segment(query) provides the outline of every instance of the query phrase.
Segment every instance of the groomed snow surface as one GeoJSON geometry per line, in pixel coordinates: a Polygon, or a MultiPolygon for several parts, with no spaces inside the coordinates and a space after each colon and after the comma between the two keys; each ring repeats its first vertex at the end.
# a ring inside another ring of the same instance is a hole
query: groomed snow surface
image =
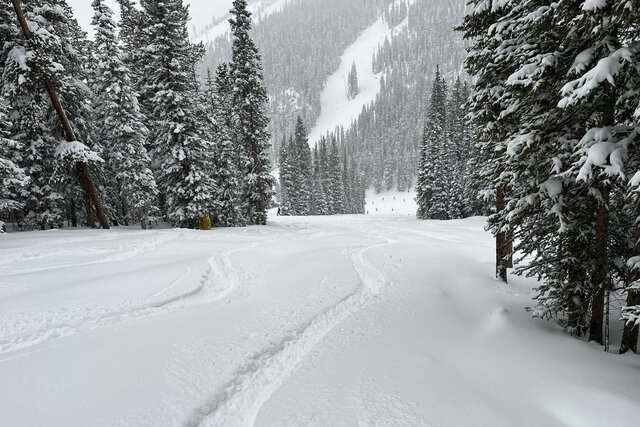
{"type": "Polygon", "coordinates": [[[208,231],[174,229],[145,231],[120,227],[107,231],[75,230],[11,233],[0,241],[0,426],[455,426],[635,426],[640,418],[640,359],[635,355],[607,355],[598,347],[567,336],[551,323],[531,319],[523,308],[531,303],[532,280],[514,278],[508,286],[493,280],[493,244],[481,218],[445,222],[419,221],[407,215],[272,218],[268,226],[208,231]]]}

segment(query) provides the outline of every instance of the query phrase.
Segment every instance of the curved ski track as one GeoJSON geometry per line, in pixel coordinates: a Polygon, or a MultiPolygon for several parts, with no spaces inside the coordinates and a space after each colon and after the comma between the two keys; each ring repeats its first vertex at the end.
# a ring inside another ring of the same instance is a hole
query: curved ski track
{"type": "Polygon", "coordinates": [[[359,289],[320,313],[304,324],[288,333],[281,341],[256,353],[241,367],[237,370],[233,378],[218,390],[205,404],[194,412],[185,423],[186,426],[249,426],[253,425],[262,406],[283,383],[286,379],[323,339],[330,332],[347,318],[371,303],[389,282],[388,277],[365,258],[366,252],[391,243],[395,240],[380,235],[383,241],[359,249],[351,253],[351,262],[360,282],[359,289]]]}

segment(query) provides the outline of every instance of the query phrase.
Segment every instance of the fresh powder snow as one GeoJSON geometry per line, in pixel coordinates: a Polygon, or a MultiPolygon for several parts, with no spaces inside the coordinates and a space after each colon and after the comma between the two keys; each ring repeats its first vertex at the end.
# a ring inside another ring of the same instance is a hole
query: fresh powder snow
{"type": "Polygon", "coordinates": [[[175,229],[145,231],[119,227],[109,231],[65,230],[6,234],[0,247],[0,391],[3,424],[16,426],[127,425],[222,425],[226,426],[351,425],[633,426],[640,415],[637,374],[640,362],[634,354],[611,358],[599,346],[568,338],[551,323],[533,319],[522,308],[530,304],[535,281],[515,277],[508,286],[493,278],[494,247],[491,235],[484,231],[485,218],[439,222],[398,215],[272,218],[268,226],[216,230],[209,232],[175,229]]]}

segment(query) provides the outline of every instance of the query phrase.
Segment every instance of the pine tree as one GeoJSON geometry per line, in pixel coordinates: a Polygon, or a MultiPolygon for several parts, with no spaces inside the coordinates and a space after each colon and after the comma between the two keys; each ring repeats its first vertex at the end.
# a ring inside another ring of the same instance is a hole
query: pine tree
{"type": "Polygon", "coordinates": [[[329,210],[327,196],[325,189],[325,178],[324,180],[326,157],[321,154],[322,150],[323,139],[320,144],[316,144],[313,150],[313,192],[312,213],[315,215],[327,215],[329,210]]]}
{"type": "Polygon", "coordinates": [[[328,168],[327,172],[328,182],[328,194],[329,214],[341,214],[345,213],[344,198],[344,191],[342,179],[341,160],[340,162],[339,151],[335,138],[332,138],[328,154],[328,168]]]}
{"type": "MultiPolygon", "coordinates": [[[[23,193],[24,213],[22,224],[28,228],[58,227],[62,225],[66,201],[73,207],[81,204],[76,201],[89,197],[78,188],[78,182],[82,181],[80,165],[90,163],[95,167],[101,160],[88,146],[94,146],[91,107],[88,101],[90,94],[84,82],[87,78],[86,59],[81,55],[88,50],[86,40],[65,1],[52,1],[32,0],[24,4],[23,13],[30,24],[31,40],[20,39],[8,40],[4,47],[9,51],[3,74],[3,91],[9,100],[12,125],[11,139],[20,141],[24,151],[19,157],[18,161],[30,180],[23,193]],[[70,143],[65,141],[66,137],[43,85],[43,79],[47,79],[66,111],[66,115],[77,141],[70,143]]],[[[87,221],[93,226],[93,213],[87,208],[87,221]]]]}
{"type": "Polygon", "coordinates": [[[309,215],[311,210],[312,174],[312,166],[311,151],[308,143],[307,132],[301,117],[299,116],[296,122],[294,137],[288,148],[288,160],[292,168],[293,178],[293,185],[289,190],[289,198],[292,204],[292,213],[296,215],[309,215]]]}
{"type": "Polygon", "coordinates": [[[515,64],[509,63],[505,55],[496,58],[495,54],[502,44],[502,38],[493,36],[493,31],[499,21],[509,13],[513,6],[510,2],[491,3],[483,0],[474,0],[469,3],[470,10],[459,29],[464,32],[464,37],[472,41],[465,64],[468,73],[474,77],[473,95],[470,104],[472,119],[480,131],[477,135],[478,141],[476,151],[478,164],[482,165],[478,181],[488,183],[487,187],[482,190],[485,198],[495,204],[495,210],[489,221],[492,232],[496,239],[496,276],[507,282],[507,267],[509,263],[509,226],[505,219],[503,210],[509,195],[509,188],[505,182],[506,176],[502,171],[506,146],[505,139],[514,124],[501,122],[502,100],[506,80],[515,70],[515,64]]]}
{"type": "Polygon", "coordinates": [[[92,88],[96,96],[93,101],[99,130],[98,137],[105,147],[104,156],[109,170],[117,182],[118,204],[126,221],[140,222],[142,229],[147,228],[147,215],[155,213],[158,193],[150,166],[151,162],[144,145],[147,139],[148,131],[144,124],[146,118],[141,114],[131,82],[128,68],[123,62],[116,32],[116,25],[112,18],[113,13],[103,0],[94,0],[92,4],[95,11],[92,23],[95,27],[95,45],[97,64],[92,88]]]}
{"type": "Polygon", "coordinates": [[[181,0],[170,0],[162,2],[142,1],[148,25],[144,30],[146,39],[153,42],[145,49],[144,88],[145,95],[141,100],[146,106],[145,111],[150,112],[152,158],[163,211],[167,219],[176,226],[198,227],[200,220],[205,229],[210,215],[215,208],[215,195],[218,187],[213,177],[214,167],[211,154],[214,148],[213,139],[206,131],[210,129],[201,123],[203,105],[193,79],[195,63],[194,46],[189,43],[187,29],[188,11],[181,0]]]}
{"type": "Polygon", "coordinates": [[[4,99],[0,96],[0,234],[6,232],[5,221],[9,215],[22,208],[21,197],[20,191],[27,183],[28,179],[23,169],[18,166],[15,158],[22,150],[19,142],[9,138],[10,134],[11,125],[8,120],[6,113],[7,106],[4,99]]]}
{"type": "Polygon", "coordinates": [[[243,210],[248,223],[265,225],[267,220],[267,210],[271,203],[275,181],[270,172],[270,162],[269,155],[270,149],[269,136],[267,132],[268,119],[266,113],[267,94],[262,81],[262,72],[261,59],[255,44],[249,35],[251,24],[251,14],[247,9],[246,0],[234,0],[230,19],[232,38],[232,60],[230,67],[233,85],[234,100],[233,104],[237,141],[243,149],[241,160],[245,174],[243,210]]]}
{"type": "Polygon", "coordinates": [[[232,98],[228,64],[221,64],[216,71],[215,82],[209,78],[208,88],[208,95],[212,117],[212,130],[214,137],[214,150],[211,154],[214,158],[214,179],[217,184],[217,192],[215,196],[215,207],[212,220],[216,226],[240,226],[246,224],[238,203],[241,193],[238,158],[238,146],[234,141],[233,118],[231,114],[232,98]]]}
{"type": "Polygon", "coordinates": [[[284,213],[290,213],[292,209],[291,197],[291,193],[296,191],[291,162],[289,155],[290,147],[293,143],[293,139],[291,137],[288,144],[284,138],[280,146],[280,168],[279,173],[280,189],[281,211],[284,213]]]}
{"type": "Polygon", "coordinates": [[[445,219],[450,218],[451,179],[452,169],[448,162],[449,141],[447,137],[446,107],[447,93],[446,83],[437,68],[435,75],[428,113],[425,123],[421,152],[419,178],[417,186],[418,218],[445,219]]]}
{"type": "Polygon", "coordinates": [[[355,98],[359,92],[359,86],[356,65],[354,61],[348,75],[348,98],[351,99],[355,98]]]}
{"type": "MultiPolygon", "coordinates": [[[[150,105],[148,101],[154,94],[145,90],[144,79],[145,63],[147,56],[145,49],[151,43],[147,38],[147,29],[149,25],[148,16],[144,11],[137,8],[131,0],[117,0],[120,10],[119,33],[119,39],[122,45],[122,60],[129,69],[131,84],[138,98],[142,111],[145,116],[151,116],[151,110],[147,111],[145,108],[150,105]]],[[[144,0],[140,3],[144,6],[144,0]]]]}

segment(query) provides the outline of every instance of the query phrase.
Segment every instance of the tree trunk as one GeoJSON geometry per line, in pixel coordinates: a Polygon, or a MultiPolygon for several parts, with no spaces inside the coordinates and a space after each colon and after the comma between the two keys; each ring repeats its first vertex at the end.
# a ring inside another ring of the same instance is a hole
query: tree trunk
{"type": "Polygon", "coordinates": [[[0,232],[6,233],[6,226],[3,219],[2,212],[0,212],[0,232]]]}
{"type": "Polygon", "coordinates": [[[589,331],[589,337],[588,341],[594,341],[602,345],[603,343],[603,322],[605,306],[605,294],[607,290],[607,233],[608,217],[609,189],[607,185],[601,184],[600,189],[602,200],[598,202],[598,206],[595,241],[595,266],[592,284],[593,295],[592,296],[592,310],[589,331]]]}
{"type": "MultiPolygon", "coordinates": [[[[86,163],[79,163],[78,166],[83,185],[91,198],[102,227],[109,230],[109,224],[105,216],[94,186],[89,174],[88,168],[86,163]]],[[[53,88],[46,77],[43,80],[45,88],[51,99],[53,105],[63,128],[68,142],[72,142],[76,141],[75,136],[62,106],[53,88]]],[[[32,37],[18,0],[12,0],[13,5],[21,28],[26,39],[30,40],[32,37]]]]}
{"type": "Polygon", "coordinates": [[[77,227],[77,215],[76,208],[75,199],[72,199],[70,205],[70,211],[72,223],[72,227],[77,227]]]}
{"type": "Polygon", "coordinates": [[[94,215],[93,214],[89,200],[85,195],[84,199],[84,203],[87,216],[87,220],[88,224],[91,228],[96,228],[94,215]]]}
{"type": "MultiPolygon", "coordinates": [[[[625,354],[628,350],[632,350],[634,353],[638,353],[638,337],[640,328],[635,322],[633,323],[625,322],[625,324],[619,354],[625,354]]],[[[627,307],[638,305],[640,305],[640,289],[633,290],[629,290],[628,293],[626,303],[627,307]]],[[[635,235],[633,255],[635,257],[640,256],[640,223],[635,223],[635,235]]],[[[630,284],[632,284],[640,280],[640,268],[635,268],[631,271],[630,284]]],[[[640,218],[640,202],[637,202],[635,210],[636,214],[636,218],[640,218]]]]}
{"type": "MultiPolygon", "coordinates": [[[[504,232],[498,232],[496,235],[496,277],[506,283],[508,282],[507,275],[507,252],[508,244],[507,234],[504,232]]],[[[496,213],[500,212],[505,208],[504,193],[503,189],[500,185],[496,190],[496,213]]]]}

